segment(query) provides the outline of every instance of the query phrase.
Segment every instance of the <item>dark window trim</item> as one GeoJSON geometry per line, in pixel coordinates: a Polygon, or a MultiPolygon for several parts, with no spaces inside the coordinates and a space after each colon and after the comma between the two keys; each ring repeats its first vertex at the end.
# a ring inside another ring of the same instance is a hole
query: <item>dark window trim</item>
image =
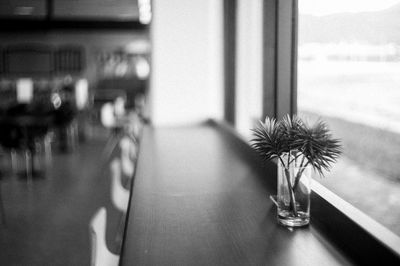
{"type": "Polygon", "coordinates": [[[236,34],[237,12],[237,0],[223,0],[223,28],[224,36],[223,34],[224,57],[223,61],[224,67],[224,119],[228,122],[233,125],[235,124],[235,112],[236,106],[235,102],[236,94],[236,80],[235,76],[236,64],[236,34]]]}
{"type": "Polygon", "coordinates": [[[273,0],[263,1],[263,97],[263,110],[262,117],[268,116],[273,117],[280,118],[287,114],[295,114],[297,110],[297,103],[296,99],[297,93],[297,31],[292,29],[297,28],[297,0],[283,1],[273,0]]]}
{"type": "Polygon", "coordinates": [[[297,114],[297,70],[298,48],[298,0],[292,0],[292,18],[291,25],[292,29],[291,34],[291,75],[292,75],[291,82],[291,99],[290,97],[291,102],[290,104],[291,110],[291,114],[297,114]]]}
{"type": "Polygon", "coordinates": [[[333,243],[341,249],[358,264],[367,265],[379,260],[380,265],[400,265],[400,237],[396,235],[380,224],[326,188],[318,182],[314,181],[312,187],[311,202],[312,200],[311,215],[312,223],[322,231],[325,235],[331,239],[333,243]]]}
{"type": "Polygon", "coordinates": [[[263,65],[263,93],[262,98],[263,102],[262,111],[262,117],[268,116],[275,117],[277,112],[277,105],[275,100],[277,96],[277,64],[276,64],[278,57],[276,52],[277,48],[277,21],[278,13],[276,8],[277,4],[276,0],[269,1],[263,1],[263,28],[262,30],[263,34],[262,38],[263,42],[262,61],[263,59],[262,67],[263,65]]]}

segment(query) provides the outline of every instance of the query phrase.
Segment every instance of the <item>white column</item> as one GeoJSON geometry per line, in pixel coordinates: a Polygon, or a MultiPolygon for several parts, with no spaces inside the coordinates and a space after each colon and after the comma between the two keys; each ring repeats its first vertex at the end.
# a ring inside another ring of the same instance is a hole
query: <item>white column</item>
{"type": "Polygon", "coordinates": [[[222,118],[223,107],[222,102],[222,88],[223,84],[222,69],[222,45],[223,41],[222,30],[222,0],[153,0],[153,16],[151,37],[152,43],[152,69],[150,91],[151,118],[155,125],[188,124],[199,122],[211,118],[222,118]]]}
{"type": "Polygon", "coordinates": [[[262,54],[262,24],[263,0],[253,0],[249,1],[243,0],[238,0],[237,15],[237,31],[236,38],[237,42],[236,55],[237,60],[236,79],[236,118],[237,128],[245,137],[251,133],[250,129],[254,127],[254,122],[259,120],[262,113],[262,54]]]}

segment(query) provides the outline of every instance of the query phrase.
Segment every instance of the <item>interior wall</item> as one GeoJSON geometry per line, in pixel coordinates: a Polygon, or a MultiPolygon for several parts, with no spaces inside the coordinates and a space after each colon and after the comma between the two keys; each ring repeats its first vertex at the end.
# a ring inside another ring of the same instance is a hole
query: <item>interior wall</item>
{"type": "Polygon", "coordinates": [[[196,123],[211,118],[221,119],[223,112],[222,89],[223,85],[222,66],[223,68],[222,53],[223,38],[222,33],[222,0],[168,0],[153,0],[153,17],[151,34],[152,48],[152,73],[150,89],[151,95],[151,112],[152,120],[155,125],[164,125],[196,123]]]}

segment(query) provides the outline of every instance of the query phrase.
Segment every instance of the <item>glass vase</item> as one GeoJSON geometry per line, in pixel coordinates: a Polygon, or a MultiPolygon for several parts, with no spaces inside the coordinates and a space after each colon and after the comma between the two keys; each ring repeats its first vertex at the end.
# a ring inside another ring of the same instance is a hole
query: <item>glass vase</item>
{"type": "Polygon", "coordinates": [[[298,227],[308,225],[310,220],[310,204],[311,182],[311,177],[312,171],[311,166],[307,166],[306,162],[299,156],[295,156],[290,152],[290,156],[287,152],[278,163],[277,199],[276,197],[278,222],[283,225],[293,227],[298,227]]]}

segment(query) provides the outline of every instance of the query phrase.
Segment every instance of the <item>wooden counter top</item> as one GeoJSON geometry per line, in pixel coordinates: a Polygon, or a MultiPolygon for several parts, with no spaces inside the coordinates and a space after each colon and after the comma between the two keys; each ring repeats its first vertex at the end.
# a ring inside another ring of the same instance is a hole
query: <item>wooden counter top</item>
{"type": "Polygon", "coordinates": [[[291,230],[277,224],[275,207],[268,197],[275,189],[269,185],[268,179],[275,179],[275,170],[273,166],[264,168],[254,159],[252,151],[234,136],[212,123],[190,127],[156,129],[144,127],[136,176],[134,181],[121,256],[120,265],[297,265],[347,265],[352,263],[337,249],[312,224],[306,228],[291,230]]]}

